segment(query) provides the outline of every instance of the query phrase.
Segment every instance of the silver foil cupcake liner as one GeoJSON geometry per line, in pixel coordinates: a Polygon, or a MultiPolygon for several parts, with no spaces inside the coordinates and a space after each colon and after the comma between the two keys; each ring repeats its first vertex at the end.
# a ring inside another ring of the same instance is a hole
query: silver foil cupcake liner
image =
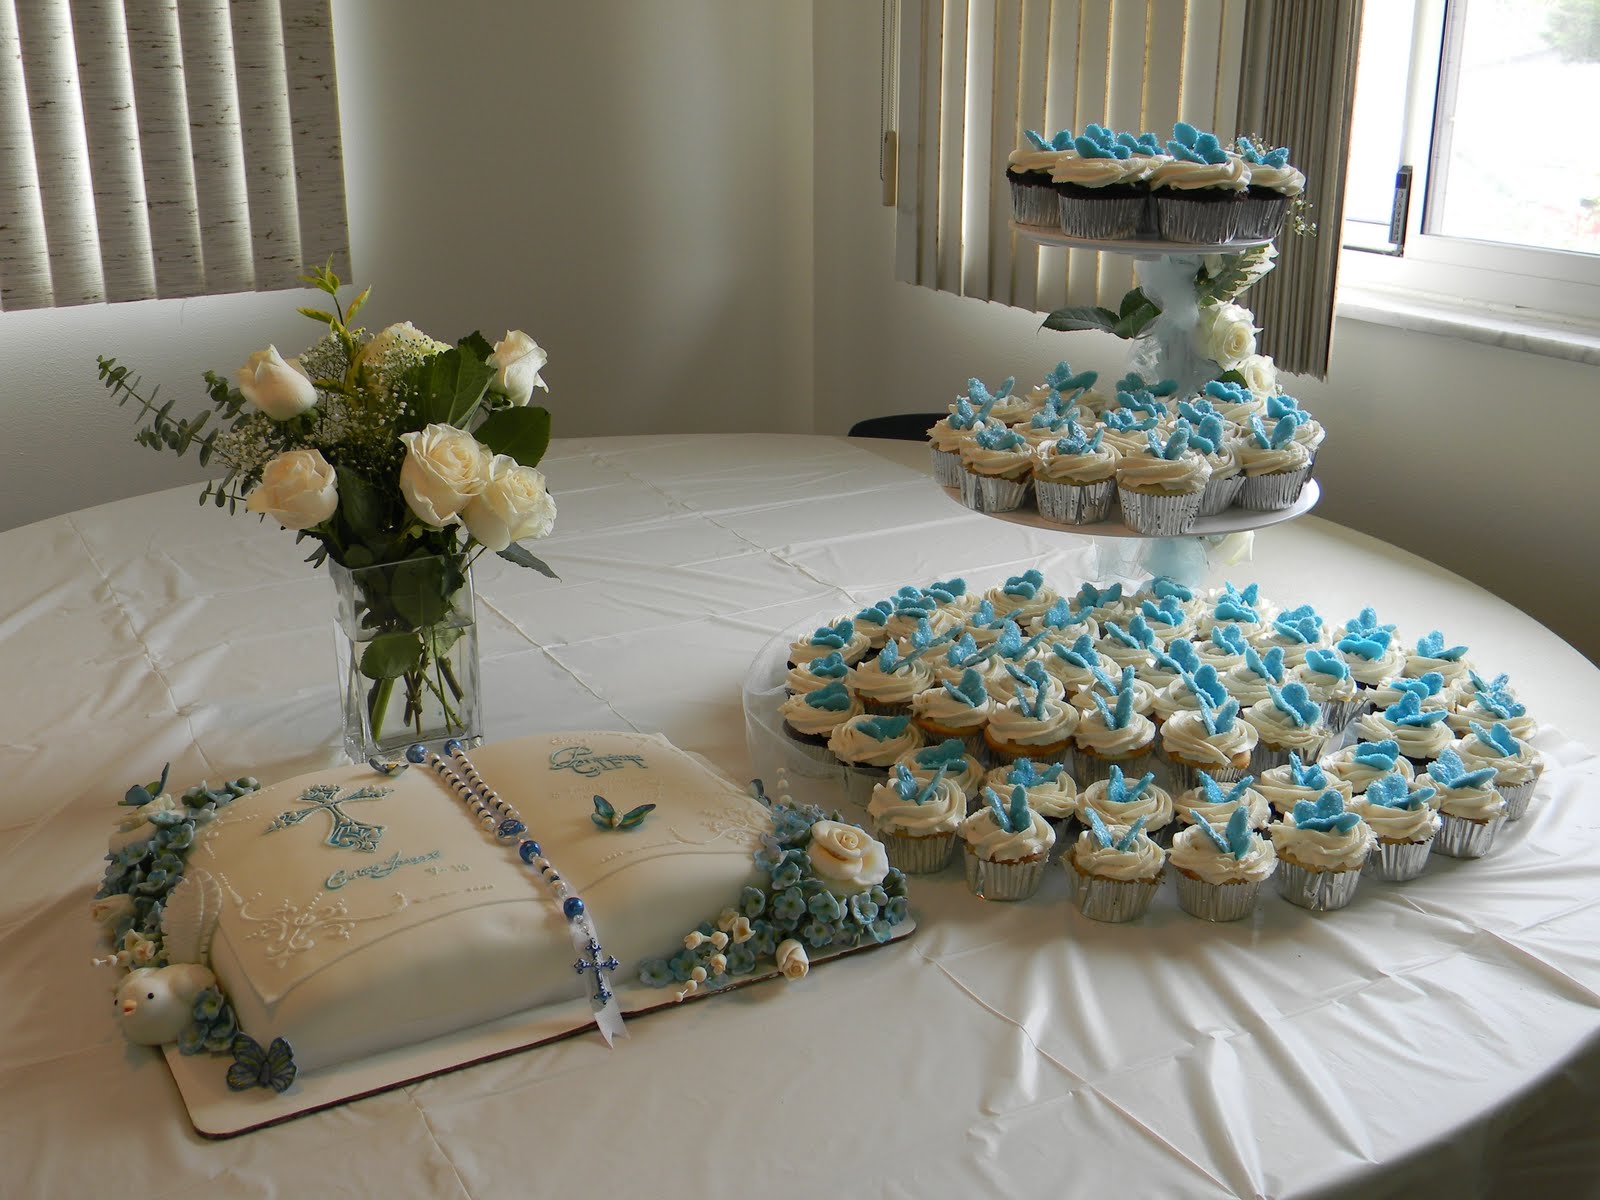
{"type": "Polygon", "coordinates": [[[1111,879],[1080,873],[1070,859],[1063,859],[1063,866],[1075,884],[1075,904],[1084,916],[1094,920],[1110,923],[1121,923],[1135,920],[1145,915],[1159,889],[1163,872],[1152,881],[1111,879]]]}
{"type": "Polygon", "coordinates": [[[1331,732],[1327,748],[1337,744],[1348,727],[1361,713],[1368,706],[1366,697],[1359,695],[1351,699],[1339,701],[1326,701],[1321,703],[1324,723],[1331,732]]]}
{"type": "Polygon", "coordinates": [[[1243,202],[1239,204],[1235,225],[1235,237],[1243,240],[1274,239],[1280,236],[1290,201],[1287,196],[1271,199],[1247,195],[1243,202]]]}
{"type": "Polygon", "coordinates": [[[1278,889],[1284,899],[1303,908],[1315,911],[1330,911],[1346,907],[1353,898],[1362,876],[1361,870],[1315,872],[1279,858],[1276,873],[1278,889]]]}
{"type": "Polygon", "coordinates": [[[1214,478],[1209,480],[1204,491],[1198,512],[1198,516],[1217,516],[1233,506],[1244,485],[1246,477],[1241,472],[1232,476],[1220,479],[1214,478]]]}
{"type": "Polygon", "coordinates": [[[1092,484],[1085,485],[1035,480],[1035,493],[1039,511],[1045,519],[1062,524],[1083,525],[1106,521],[1117,493],[1115,479],[1109,478],[1092,484]]]}
{"type": "Polygon", "coordinates": [[[1530,780],[1525,783],[1517,785],[1497,785],[1496,790],[1507,805],[1505,816],[1508,821],[1518,821],[1525,815],[1530,803],[1536,780],[1530,780]]]}
{"type": "Polygon", "coordinates": [[[1080,751],[1073,756],[1074,761],[1071,767],[1080,792],[1092,783],[1110,778],[1110,769],[1113,765],[1121,767],[1124,776],[1137,779],[1146,772],[1154,770],[1156,765],[1155,756],[1152,750],[1147,750],[1135,755],[1121,759],[1109,759],[1087,754],[1080,751]]]}
{"type": "Polygon", "coordinates": [[[850,764],[844,764],[846,798],[852,803],[865,810],[875,787],[888,781],[888,769],[850,764]]]}
{"type": "Polygon", "coordinates": [[[1243,768],[1226,765],[1196,767],[1168,758],[1164,758],[1169,770],[1173,792],[1185,791],[1202,786],[1199,776],[1202,770],[1225,788],[1252,772],[1249,762],[1243,768]]]}
{"type": "Polygon", "coordinates": [[[1143,196],[1107,199],[1070,197],[1061,194],[1058,198],[1058,221],[1060,230],[1069,236],[1104,241],[1134,239],[1139,233],[1147,205],[1143,196]]]}
{"type": "Polygon", "coordinates": [[[947,866],[956,843],[956,835],[953,830],[946,833],[917,837],[888,832],[877,832],[876,837],[884,846],[889,865],[904,873],[921,875],[937,873],[947,866]]]}
{"type": "Polygon", "coordinates": [[[1037,225],[1053,228],[1059,225],[1058,194],[1053,186],[1018,182],[1014,179],[1010,181],[1013,220],[1020,224],[1037,225]]]}
{"type": "Polygon", "coordinates": [[[1508,820],[1507,814],[1503,813],[1488,821],[1480,822],[1440,812],[1441,826],[1432,843],[1432,852],[1454,858],[1479,858],[1489,854],[1500,829],[1508,820]]]}
{"type": "Polygon", "coordinates": [[[1311,466],[1308,462],[1304,467],[1293,471],[1247,476],[1236,502],[1240,507],[1253,511],[1281,511],[1291,507],[1295,504],[1311,474],[1311,466]]]}
{"type": "Polygon", "coordinates": [[[974,895],[986,900],[1001,901],[1014,901],[1028,899],[1039,889],[1046,868],[1047,856],[1041,855],[1032,861],[1016,862],[992,862],[980,858],[969,846],[965,850],[965,873],[968,886],[974,895]]]}
{"type": "Polygon", "coordinates": [[[1303,763],[1308,764],[1320,758],[1327,744],[1327,739],[1300,750],[1292,747],[1273,748],[1258,740],[1252,753],[1248,772],[1259,775],[1263,771],[1289,764],[1291,753],[1297,753],[1303,763]]]}
{"type": "Polygon", "coordinates": [[[1368,877],[1387,882],[1404,882],[1416,878],[1424,872],[1430,856],[1433,838],[1420,842],[1377,842],[1370,853],[1363,870],[1368,877]]]}
{"type": "Polygon", "coordinates": [[[1026,500],[1031,484],[1031,477],[1016,481],[1004,477],[982,475],[963,469],[960,481],[961,497],[964,504],[975,511],[984,512],[1009,512],[1020,508],[1026,500]]]}
{"type": "Polygon", "coordinates": [[[1174,871],[1179,907],[1191,915],[1210,922],[1227,922],[1248,918],[1255,909],[1260,887],[1260,881],[1246,881],[1223,884],[1213,884],[1190,877],[1181,871],[1174,871]]]}
{"type": "Polygon", "coordinates": [[[1232,200],[1211,202],[1173,199],[1156,194],[1155,200],[1157,221],[1161,237],[1168,241],[1196,244],[1216,244],[1233,240],[1236,235],[1235,231],[1238,203],[1232,200]]]}
{"type": "Polygon", "coordinates": [[[959,453],[941,450],[935,447],[930,447],[933,476],[940,486],[955,488],[961,488],[962,467],[959,453]]]}
{"type": "Polygon", "coordinates": [[[1196,519],[1203,492],[1175,494],[1146,494],[1118,486],[1118,497],[1122,508],[1124,524],[1143,535],[1164,537],[1179,536],[1186,532],[1196,519]]]}

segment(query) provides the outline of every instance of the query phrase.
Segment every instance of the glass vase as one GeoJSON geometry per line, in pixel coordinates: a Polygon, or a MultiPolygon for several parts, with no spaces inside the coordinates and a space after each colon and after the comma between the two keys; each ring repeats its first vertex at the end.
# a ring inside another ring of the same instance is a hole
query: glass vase
{"type": "Polygon", "coordinates": [[[471,740],[480,736],[479,655],[471,568],[455,556],[421,556],[401,561],[349,569],[328,561],[336,596],[335,638],[346,752],[354,762],[397,759],[406,746],[420,742],[437,751],[449,739],[471,740]]]}

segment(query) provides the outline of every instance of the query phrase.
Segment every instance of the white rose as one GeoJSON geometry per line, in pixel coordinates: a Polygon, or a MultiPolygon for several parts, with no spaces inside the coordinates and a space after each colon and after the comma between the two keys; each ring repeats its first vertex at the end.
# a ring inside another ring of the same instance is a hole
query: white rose
{"type": "Polygon", "coordinates": [[[807,953],[802,943],[795,939],[786,939],[776,947],[776,960],[779,971],[787,980],[796,980],[805,976],[809,969],[809,961],[807,953]]]}
{"type": "Polygon", "coordinates": [[[453,426],[435,423],[422,430],[400,435],[408,450],[400,471],[399,486],[410,508],[424,523],[437,528],[456,521],[463,508],[487,486],[491,453],[468,433],[453,426]]]}
{"type": "Polygon", "coordinates": [[[246,510],[271,516],[287,529],[304,530],[326,521],[337,510],[338,498],[335,471],[318,450],[285,451],[267,463],[262,472],[261,480],[246,498],[246,510]]]}
{"type": "Polygon", "coordinates": [[[1237,304],[1227,303],[1204,308],[1196,332],[1201,353],[1227,370],[1235,368],[1245,359],[1257,353],[1255,335],[1258,330],[1253,324],[1253,313],[1237,304]]]}
{"type": "Polygon", "coordinates": [[[526,333],[509,329],[503,340],[496,343],[486,363],[497,371],[489,386],[490,390],[505,396],[516,406],[529,404],[533,388],[549,389],[538,373],[549,359],[547,353],[526,333]]]}
{"type": "Polygon", "coordinates": [[[888,870],[888,862],[884,846],[856,826],[827,820],[814,823],[811,828],[811,840],[807,851],[814,873],[834,895],[848,896],[864,891],[882,882],[888,870]]]}
{"type": "Polygon", "coordinates": [[[1246,385],[1253,394],[1262,399],[1277,392],[1277,372],[1272,357],[1258,354],[1252,354],[1241,361],[1236,368],[1244,378],[1246,385]]]}
{"type": "Polygon", "coordinates": [[[317,400],[314,386],[297,359],[284,360],[274,346],[253,353],[236,375],[240,390],[248,401],[256,405],[271,418],[278,421],[286,420],[314,406],[317,400]]]}
{"type": "Polygon", "coordinates": [[[496,454],[490,459],[487,485],[461,510],[461,519],[470,534],[492,552],[502,551],[514,540],[543,537],[551,531],[556,515],[556,507],[548,492],[544,475],[537,469],[521,465],[508,456],[496,454]]]}
{"type": "Polygon", "coordinates": [[[126,917],[132,917],[134,910],[134,904],[131,896],[124,894],[117,894],[94,900],[91,905],[90,916],[98,924],[109,929],[126,917]]]}

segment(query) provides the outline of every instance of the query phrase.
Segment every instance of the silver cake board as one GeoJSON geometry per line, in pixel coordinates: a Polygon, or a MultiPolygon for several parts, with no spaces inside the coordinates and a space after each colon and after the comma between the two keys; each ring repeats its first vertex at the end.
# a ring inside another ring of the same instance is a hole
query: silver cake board
{"type": "MultiPolygon", "coordinates": [[[[173,1043],[161,1048],[196,1132],[207,1138],[228,1138],[262,1128],[593,1030],[593,1014],[585,1000],[576,998],[570,1003],[512,1015],[451,1034],[348,1063],[301,1074],[282,1094],[265,1087],[233,1092],[226,1084],[228,1056],[215,1054],[182,1055],[173,1043]]],[[[629,1019],[781,977],[776,968],[745,976],[717,988],[698,991],[681,1002],[672,997],[671,988],[649,989],[634,985],[617,987],[617,994],[629,1019]]],[[[839,957],[878,948],[879,942],[818,952],[811,960],[813,967],[839,957]]],[[[891,931],[887,944],[908,936],[916,927],[910,916],[891,931]]],[[[625,1038],[616,1045],[616,1053],[628,1053],[625,1038]]]]}

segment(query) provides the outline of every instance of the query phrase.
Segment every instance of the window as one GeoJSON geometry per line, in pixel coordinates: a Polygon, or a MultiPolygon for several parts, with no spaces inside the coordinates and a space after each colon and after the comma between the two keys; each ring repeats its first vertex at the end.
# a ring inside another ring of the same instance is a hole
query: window
{"type": "Polygon", "coordinates": [[[1418,0],[1417,4],[1366,5],[1357,81],[1352,148],[1346,180],[1343,280],[1365,288],[1416,293],[1600,325],[1600,151],[1588,127],[1592,98],[1600,89],[1600,0],[1418,0]]]}

